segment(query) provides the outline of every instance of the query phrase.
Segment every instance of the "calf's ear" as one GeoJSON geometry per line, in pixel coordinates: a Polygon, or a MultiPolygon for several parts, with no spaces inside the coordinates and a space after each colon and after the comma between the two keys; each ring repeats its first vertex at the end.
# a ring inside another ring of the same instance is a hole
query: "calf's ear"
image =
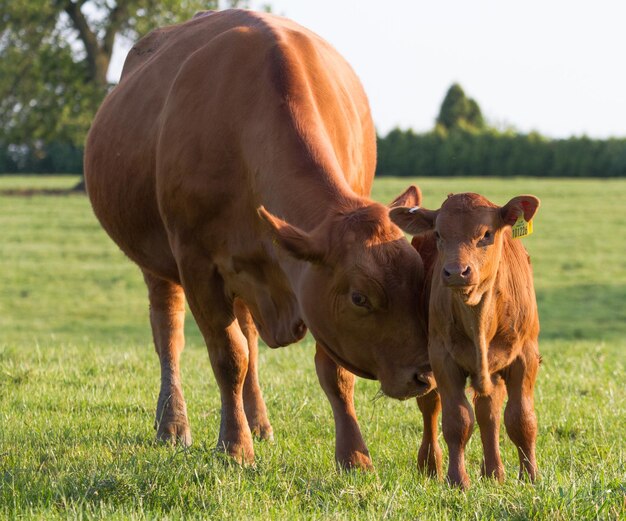
{"type": "Polygon", "coordinates": [[[389,214],[390,219],[405,232],[414,235],[418,235],[424,233],[433,229],[438,212],[417,207],[399,206],[390,209],[389,214]]]}
{"type": "Polygon", "coordinates": [[[504,223],[507,225],[513,225],[522,214],[528,223],[533,217],[537,211],[540,205],[539,199],[532,195],[521,195],[512,199],[504,206],[500,210],[500,214],[504,223]]]}
{"type": "Polygon", "coordinates": [[[391,208],[403,206],[410,207],[421,206],[422,202],[422,194],[420,189],[416,185],[411,185],[400,195],[393,200],[387,207],[391,208]]]}
{"type": "Polygon", "coordinates": [[[262,206],[257,209],[258,216],[268,225],[269,231],[273,238],[273,242],[297,259],[317,263],[321,263],[324,258],[323,248],[318,243],[312,235],[300,229],[273,215],[262,206]]]}

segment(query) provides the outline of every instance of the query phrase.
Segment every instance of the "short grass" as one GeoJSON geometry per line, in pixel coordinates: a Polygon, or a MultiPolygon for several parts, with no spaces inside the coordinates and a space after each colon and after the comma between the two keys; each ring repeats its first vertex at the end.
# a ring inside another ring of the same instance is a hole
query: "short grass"
{"type": "MultiPolygon", "coordinates": [[[[417,473],[416,454],[421,429],[415,401],[374,400],[377,383],[359,380],[356,399],[362,427],[376,466],[375,473],[341,473],[333,467],[333,415],[314,374],[312,340],[280,350],[261,349],[260,375],[276,437],[275,443],[256,443],[257,466],[240,468],[213,451],[219,423],[219,397],[204,346],[190,317],[187,326],[187,347],[183,355],[183,378],[195,444],[187,451],[155,444],[152,422],[158,391],[158,363],[151,344],[145,290],[138,269],[123,256],[99,227],[84,196],[0,196],[0,518],[197,519],[623,519],[626,515],[626,462],[624,444],[626,420],[625,369],[626,327],[626,181],[455,178],[419,180],[426,206],[438,207],[449,191],[477,191],[502,204],[519,193],[534,193],[543,203],[535,222],[535,233],[524,241],[533,258],[542,326],[541,350],[545,358],[536,389],[539,422],[538,457],[542,477],[535,486],[516,481],[516,452],[504,434],[501,438],[508,479],[501,485],[479,480],[480,440],[476,432],[469,446],[468,465],[474,484],[466,494],[417,473]]],[[[77,178],[0,177],[0,189],[72,187],[77,178]]],[[[374,198],[389,202],[413,180],[380,179],[375,182],[374,198]]]]}

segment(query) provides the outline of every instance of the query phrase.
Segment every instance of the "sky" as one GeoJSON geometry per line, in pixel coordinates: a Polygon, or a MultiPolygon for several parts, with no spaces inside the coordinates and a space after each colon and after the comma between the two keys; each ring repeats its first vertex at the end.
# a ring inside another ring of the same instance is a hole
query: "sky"
{"type": "MultiPolygon", "coordinates": [[[[626,0],[498,0],[263,0],[253,1],[249,5],[256,9],[269,2],[274,13],[290,18],[325,38],[347,59],[359,76],[368,94],[376,127],[381,136],[396,127],[423,132],[431,129],[446,91],[453,82],[459,83],[468,95],[478,102],[488,123],[499,128],[512,127],[521,132],[536,131],[553,138],[587,135],[594,138],[626,137],[626,0]]],[[[109,77],[117,81],[127,48],[117,47],[109,77]]]]}

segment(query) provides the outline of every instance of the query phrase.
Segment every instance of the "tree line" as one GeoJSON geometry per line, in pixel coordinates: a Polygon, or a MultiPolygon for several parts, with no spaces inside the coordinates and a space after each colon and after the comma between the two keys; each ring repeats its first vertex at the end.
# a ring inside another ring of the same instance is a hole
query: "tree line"
{"type": "Polygon", "coordinates": [[[454,83],[445,94],[434,129],[425,133],[416,133],[411,130],[394,129],[385,136],[378,138],[378,152],[377,175],[404,176],[517,176],[558,177],[615,177],[626,176],[626,139],[615,139],[599,140],[586,137],[573,137],[566,139],[548,139],[535,132],[524,134],[512,130],[500,131],[487,125],[476,101],[466,96],[460,85],[454,83]]]}
{"type": "Polygon", "coordinates": [[[378,153],[377,176],[526,176],[549,177],[626,177],[626,139],[597,140],[586,137],[574,137],[566,139],[548,139],[536,133],[520,134],[509,132],[502,133],[491,129],[479,132],[460,129],[449,131],[437,129],[427,133],[418,134],[410,130],[394,129],[384,137],[378,137],[378,153]]]}
{"type": "MultiPolygon", "coordinates": [[[[200,9],[228,7],[247,7],[247,0],[162,0],[158,2],[139,0],[52,0],[0,0],[0,173],[82,173],[83,142],[97,108],[106,94],[114,86],[106,78],[115,38],[124,38],[132,42],[154,27],[187,19],[200,9]]],[[[626,139],[599,140],[582,137],[555,140],[546,138],[536,133],[522,134],[511,131],[499,131],[486,124],[477,101],[466,96],[460,85],[454,83],[446,93],[433,129],[425,133],[396,129],[378,138],[378,156],[377,175],[412,176],[514,175],[579,177],[583,176],[606,177],[626,176],[626,139]]]]}

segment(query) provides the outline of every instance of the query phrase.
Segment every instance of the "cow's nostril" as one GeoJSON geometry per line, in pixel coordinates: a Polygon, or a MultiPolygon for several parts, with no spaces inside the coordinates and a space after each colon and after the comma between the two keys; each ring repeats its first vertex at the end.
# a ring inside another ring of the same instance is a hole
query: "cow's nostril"
{"type": "Polygon", "coordinates": [[[471,273],[471,269],[468,265],[462,273],[463,278],[464,277],[468,277],[471,273]]]}
{"type": "Polygon", "coordinates": [[[445,269],[443,269],[443,273],[444,277],[450,277],[450,272],[445,269]]]}

